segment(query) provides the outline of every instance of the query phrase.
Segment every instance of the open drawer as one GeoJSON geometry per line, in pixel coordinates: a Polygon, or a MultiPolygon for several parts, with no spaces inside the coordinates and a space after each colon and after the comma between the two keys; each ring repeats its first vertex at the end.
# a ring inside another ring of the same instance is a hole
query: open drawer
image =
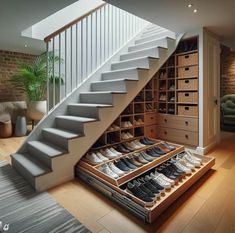
{"type": "MultiPolygon", "coordinates": [[[[197,155],[200,159],[202,157],[203,163],[200,168],[196,168],[192,174],[186,176],[176,183],[172,188],[168,190],[162,195],[158,198],[153,206],[149,207],[145,205],[145,203],[133,195],[127,192],[124,188],[128,181],[124,182],[121,186],[118,186],[109,182],[108,180],[104,179],[96,173],[78,164],[75,170],[76,176],[80,178],[92,186],[99,191],[107,196],[112,200],[118,203],[125,208],[146,222],[151,223],[167,208],[180,196],[190,187],[212,167],[215,163],[215,159],[209,157],[197,155]]],[[[154,170],[156,166],[145,172],[151,172],[151,169],[154,170]]]]}

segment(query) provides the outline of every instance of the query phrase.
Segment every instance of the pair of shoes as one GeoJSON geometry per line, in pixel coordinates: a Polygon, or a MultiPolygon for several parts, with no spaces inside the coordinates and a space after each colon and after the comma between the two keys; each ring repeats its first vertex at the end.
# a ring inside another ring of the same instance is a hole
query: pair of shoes
{"type": "Polygon", "coordinates": [[[116,158],[117,157],[123,154],[119,152],[112,147],[110,148],[108,148],[100,150],[100,153],[104,156],[110,159],[116,158]]]}
{"type": "Polygon", "coordinates": [[[144,123],[142,119],[140,117],[139,119],[135,120],[137,119],[134,119],[134,125],[143,125],[144,123]]]}
{"type": "Polygon", "coordinates": [[[117,167],[113,164],[115,163],[110,162],[110,163],[102,165],[103,166],[100,166],[99,170],[107,175],[112,178],[116,179],[126,174],[125,173],[125,172],[121,170],[117,167]]]}
{"type": "Polygon", "coordinates": [[[151,104],[147,104],[145,105],[146,111],[153,111],[153,106],[151,104]]]}
{"type": "Polygon", "coordinates": [[[125,146],[127,146],[127,147],[132,149],[133,150],[139,149],[145,147],[144,143],[143,145],[139,140],[132,140],[134,141],[127,142],[126,141],[125,146]]]}
{"type": "Polygon", "coordinates": [[[119,144],[116,146],[118,151],[122,153],[128,153],[132,151],[129,150],[121,144],[119,144]]]}
{"type": "Polygon", "coordinates": [[[161,142],[161,144],[160,145],[166,148],[171,151],[175,150],[176,148],[175,147],[171,145],[166,142],[161,142]]]}
{"type": "Polygon", "coordinates": [[[107,131],[111,131],[118,130],[121,128],[115,124],[112,124],[107,130],[107,131]]]}
{"type": "Polygon", "coordinates": [[[161,101],[166,101],[166,94],[161,93],[159,99],[161,101]]]}
{"type": "Polygon", "coordinates": [[[171,84],[173,85],[170,85],[169,90],[173,90],[171,91],[175,90],[175,84],[171,84]]]}
{"type": "Polygon", "coordinates": [[[155,142],[145,137],[141,139],[140,138],[140,142],[145,145],[151,145],[155,144],[155,142]]]}
{"type": "Polygon", "coordinates": [[[170,189],[172,187],[172,183],[174,185],[175,182],[173,182],[175,181],[168,178],[162,174],[157,172],[156,170],[153,174],[153,171],[150,175],[151,178],[160,185],[166,189],[170,189]]]}
{"type": "Polygon", "coordinates": [[[126,158],[123,158],[119,160],[114,162],[115,166],[118,167],[118,168],[126,173],[127,173],[137,168],[134,164],[130,163],[126,158]]]}
{"type": "Polygon", "coordinates": [[[131,122],[129,121],[122,121],[121,123],[121,127],[124,128],[132,127],[133,126],[131,122]]]}
{"type": "Polygon", "coordinates": [[[92,165],[95,165],[108,161],[108,158],[104,156],[99,152],[93,152],[91,153],[87,153],[85,157],[92,165]]]}
{"type": "Polygon", "coordinates": [[[122,132],[121,134],[121,138],[122,140],[126,140],[134,137],[133,136],[131,133],[127,132],[122,132]]]}
{"type": "Polygon", "coordinates": [[[169,102],[175,102],[175,97],[173,95],[169,100],[169,102]]]}

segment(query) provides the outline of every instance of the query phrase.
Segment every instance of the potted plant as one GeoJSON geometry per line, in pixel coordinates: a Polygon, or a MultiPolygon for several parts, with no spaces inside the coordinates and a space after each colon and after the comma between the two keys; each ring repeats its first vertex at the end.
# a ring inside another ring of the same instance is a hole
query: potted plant
{"type": "MultiPolygon", "coordinates": [[[[46,52],[35,59],[32,64],[21,64],[20,67],[19,72],[11,77],[11,81],[14,86],[18,89],[22,90],[26,93],[27,99],[27,114],[29,118],[36,121],[41,119],[45,115],[46,111],[46,103],[47,95],[46,97],[47,85],[47,71],[51,83],[53,79],[52,75],[53,68],[53,64],[60,62],[59,56],[54,56],[53,53],[48,53],[48,57],[46,52]]],[[[54,77],[56,81],[55,83],[57,84],[60,82],[57,80],[61,79],[61,84],[63,84],[63,79],[57,76],[58,77],[54,77]]]]}

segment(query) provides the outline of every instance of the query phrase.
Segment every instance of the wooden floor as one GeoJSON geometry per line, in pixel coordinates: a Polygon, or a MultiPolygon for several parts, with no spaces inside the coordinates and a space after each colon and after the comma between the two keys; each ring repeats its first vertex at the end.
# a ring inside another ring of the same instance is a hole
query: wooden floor
{"type": "MultiPolygon", "coordinates": [[[[72,181],[50,190],[49,193],[93,232],[107,233],[108,232],[128,233],[149,232],[163,232],[176,233],[180,232],[187,233],[235,233],[235,133],[222,133],[222,142],[212,151],[208,155],[216,158],[216,164],[213,169],[209,172],[183,195],[153,224],[146,224],[100,194],[90,187],[79,180],[72,181]]],[[[13,138],[9,139],[0,139],[0,159],[9,159],[9,154],[15,151],[23,141],[23,138],[13,138]]]]}

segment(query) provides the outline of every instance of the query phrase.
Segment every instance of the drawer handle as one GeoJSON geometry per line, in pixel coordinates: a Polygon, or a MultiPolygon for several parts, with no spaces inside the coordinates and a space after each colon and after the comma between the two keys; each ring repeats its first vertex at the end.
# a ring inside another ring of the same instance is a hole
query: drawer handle
{"type": "Polygon", "coordinates": [[[167,135],[167,132],[165,130],[164,134],[167,135]]]}
{"type": "Polygon", "coordinates": [[[189,80],[185,80],[185,83],[189,83],[189,80]]]}
{"type": "Polygon", "coordinates": [[[185,121],[185,125],[188,126],[188,121],[185,121]]]}
{"type": "Polygon", "coordinates": [[[151,121],[152,120],[155,118],[151,117],[151,121]]]}
{"type": "Polygon", "coordinates": [[[189,138],[187,134],[186,133],[185,137],[187,140],[189,138]]]}
{"type": "Polygon", "coordinates": [[[189,67],[187,67],[186,66],[185,71],[188,71],[189,69],[189,67]]]}
{"type": "Polygon", "coordinates": [[[185,110],[189,110],[189,107],[185,107],[185,110]]]}
{"type": "Polygon", "coordinates": [[[189,58],[189,55],[185,55],[185,59],[189,58]]]}
{"type": "Polygon", "coordinates": [[[190,93],[185,93],[185,97],[186,95],[188,98],[189,94],[190,93]]]}
{"type": "Polygon", "coordinates": [[[154,132],[153,128],[152,130],[151,128],[151,133],[154,132]]]}
{"type": "Polygon", "coordinates": [[[167,119],[164,119],[164,122],[167,123],[167,119]]]}

